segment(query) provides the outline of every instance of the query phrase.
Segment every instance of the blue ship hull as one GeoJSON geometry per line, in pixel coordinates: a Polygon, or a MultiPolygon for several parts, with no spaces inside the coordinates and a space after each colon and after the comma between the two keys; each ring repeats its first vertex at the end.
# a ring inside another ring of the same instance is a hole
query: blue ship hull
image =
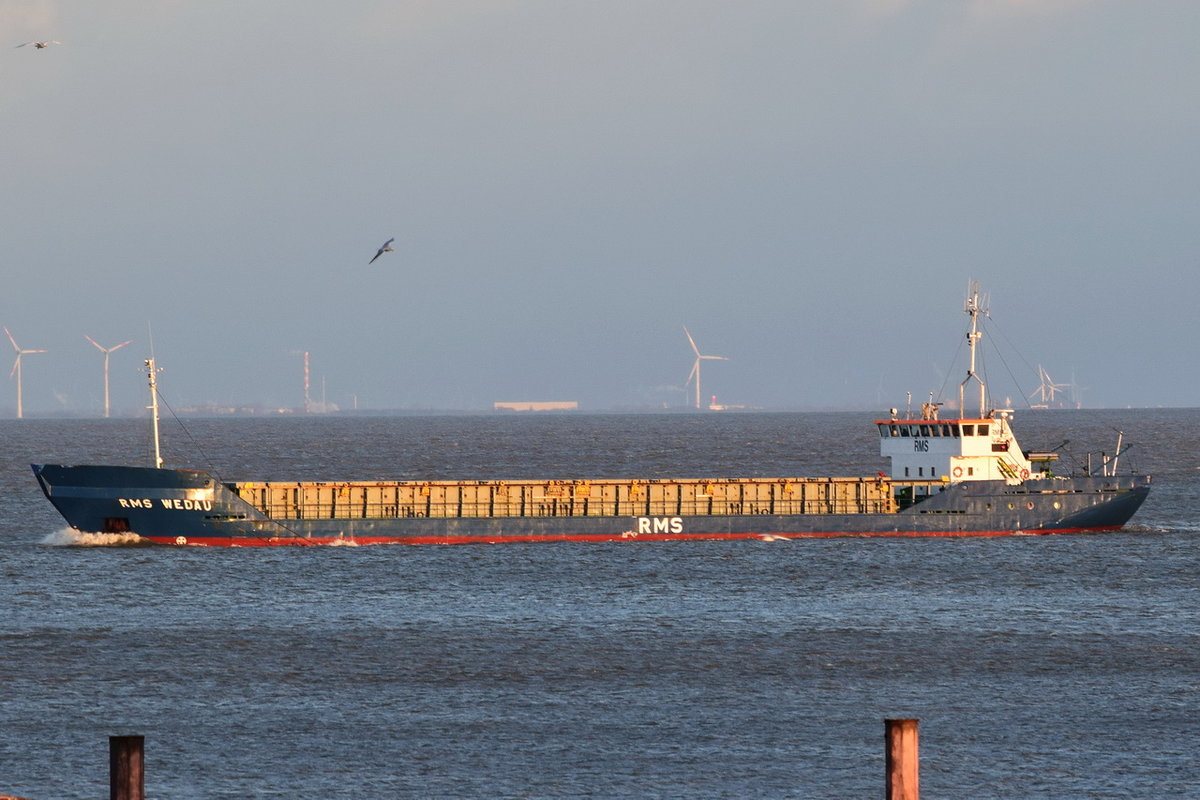
{"type": "Polygon", "coordinates": [[[82,532],[131,533],[159,544],[222,546],[274,546],[349,543],[453,544],[546,541],[596,541],[837,537],[846,536],[980,536],[1107,531],[1121,528],[1135,513],[1149,493],[1149,476],[1043,478],[1012,485],[997,480],[945,484],[913,504],[882,512],[834,513],[715,513],[578,514],[565,505],[560,513],[530,515],[461,513],[437,516],[340,513],[334,509],[324,516],[282,518],[244,500],[237,484],[223,483],[202,471],[109,466],[33,465],[33,470],[45,495],[72,528],[82,532]]]}

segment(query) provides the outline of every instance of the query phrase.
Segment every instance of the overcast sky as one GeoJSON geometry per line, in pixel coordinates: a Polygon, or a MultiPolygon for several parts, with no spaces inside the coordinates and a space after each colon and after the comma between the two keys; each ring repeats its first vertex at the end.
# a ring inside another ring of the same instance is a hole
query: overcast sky
{"type": "MultiPolygon", "coordinates": [[[[98,413],[103,404],[102,355],[84,337],[109,345],[135,340],[112,356],[112,405],[123,412],[146,405],[141,362],[153,341],[169,403],[302,405],[302,351],[311,352],[313,398],[346,407],[488,409],[495,400],[576,400],[586,409],[683,405],[692,356],[685,324],[704,352],[730,359],[704,362],[703,393],[723,403],[770,408],[886,408],[939,391],[957,396],[967,281],[982,282],[996,332],[983,343],[994,394],[1018,396],[1037,389],[1039,363],[1059,382],[1076,382],[1084,406],[1200,406],[1195,309],[1200,280],[1200,4],[1192,0],[677,0],[163,0],[0,0],[0,111],[3,115],[0,321],[31,354],[23,359],[25,414],[98,413]],[[396,250],[367,263],[390,236],[396,250]],[[39,50],[22,42],[53,39],[62,43],[39,50]]],[[[15,415],[16,381],[0,385],[0,416],[15,415]]]]}

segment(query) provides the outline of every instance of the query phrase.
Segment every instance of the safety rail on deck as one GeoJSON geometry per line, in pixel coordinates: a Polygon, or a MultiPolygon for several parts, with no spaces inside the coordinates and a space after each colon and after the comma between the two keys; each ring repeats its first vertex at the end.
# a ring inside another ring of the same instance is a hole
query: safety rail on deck
{"type": "Polygon", "coordinates": [[[813,479],[765,479],[699,480],[502,482],[498,481],[464,482],[236,483],[231,487],[244,500],[272,519],[466,517],[681,516],[776,514],[840,514],[887,513],[896,510],[889,481],[874,478],[821,478],[813,479]]]}

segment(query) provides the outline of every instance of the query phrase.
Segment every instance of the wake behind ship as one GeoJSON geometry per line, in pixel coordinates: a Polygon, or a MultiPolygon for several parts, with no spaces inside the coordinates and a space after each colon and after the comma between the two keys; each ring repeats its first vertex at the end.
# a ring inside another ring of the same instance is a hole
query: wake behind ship
{"type": "Polygon", "coordinates": [[[959,392],[959,409],[963,409],[967,387],[979,388],[979,413],[941,420],[937,403],[923,403],[920,418],[892,414],[875,422],[880,436],[880,454],[891,461],[891,473],[865,477],[827,477],[347,482],[221,482],[206,472],[163,468],[158,453],[156,367],[147,359],[155,430],[155,467],[33,465],[41,490],[73,529],[83,532],[132,533],[157,544],[228,546],[404,543],[408,544],[833,537],[842,536],[990,536],[1023,533],[1061,533],[1118,530],[1132,517],[1149,493],[1149,475],[1117,475],[1115,457],[1099,475],[1055,475],[1056,453],[1023,451],[1012,432],[1012,410],[986,408],[986,386],[974,370],[980,305],[977,289],[968,297],[970,366],[959,392]]]}

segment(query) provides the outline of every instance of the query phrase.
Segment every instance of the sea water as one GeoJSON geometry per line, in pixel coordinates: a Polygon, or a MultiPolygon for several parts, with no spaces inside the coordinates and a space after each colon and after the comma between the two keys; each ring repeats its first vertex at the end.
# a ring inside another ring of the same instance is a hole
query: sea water
{"type": "MultiPolygon", "coordinates": [[[[1198,533],[1200,522],[1200,410],[1024,411],[1014,425],[1024,448],[1059,449],[1063,469],[1114,454],[1118,429],[1132,446],[1116,466],[1154,474],[1150,499],[1120,533],[978,539],[905,539],[212,549],[148,547],[71,533],[37,488],[28,462],[149,464],[148,423],[134,420],[8,420],[0,427],[0,791],[41,800],[105,796],[109,735],[145,735],[146,796],[163,800],[260,797],[386,798],[517,797],[861,798],[883,796],[884,718],[919,718],[922,792],[928,798],[1188,798],[1200,797],[1198,533]]],[[[167,465],[207,469],[223,478],[337,480],[858,475],[884,468],[869,414],[740,414],[435,416],[191,419],[163,426],[167,465]]]]}

